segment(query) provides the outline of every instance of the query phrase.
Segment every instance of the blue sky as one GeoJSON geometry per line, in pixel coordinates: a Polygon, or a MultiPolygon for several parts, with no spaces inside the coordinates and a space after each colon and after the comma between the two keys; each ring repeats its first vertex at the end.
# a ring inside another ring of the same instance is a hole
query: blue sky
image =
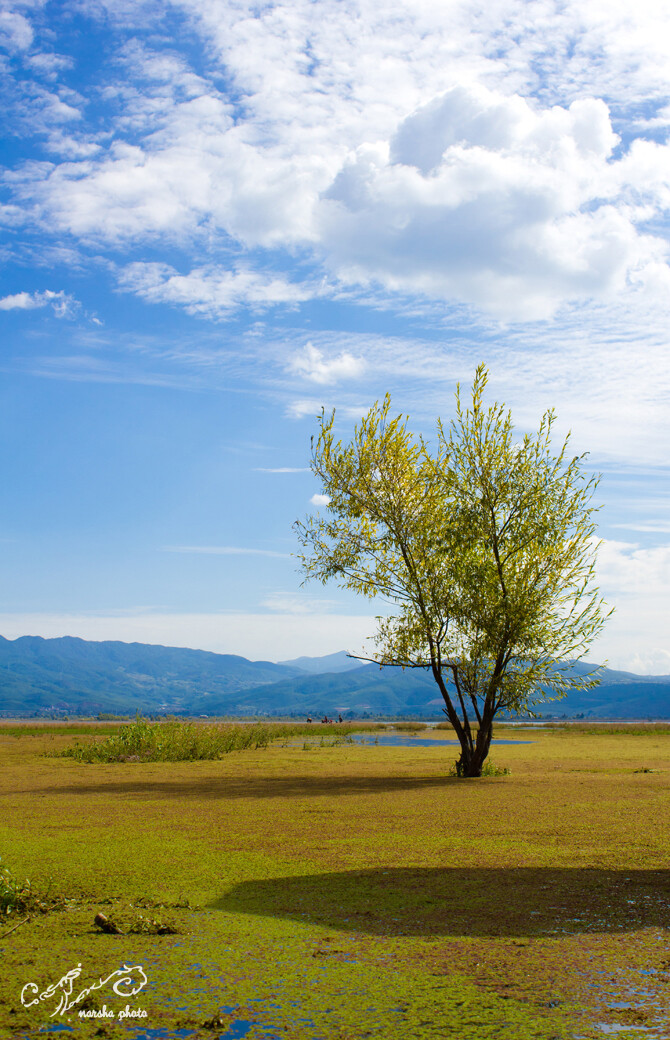
{"type": "Polygon", "coordinates": [[[547,407],[556,408],[559,429],[602,475],[599,581],[616,614],[589,657],[648,674],[670,672],[668,589],[670,585],[670,394],[668,220],[670,205],[670,36],[665,5],[655,0],[526,0],[427,2],[168,0],[0,0],[3,163],[0,203],[2,282],[0,286],[2,481],[0,632],[161,642],[276,659],[360,648],[381,608],[333,588],[301,587],[292,524],[320,490],[308,469],[310,439],[319,409],[336,407],[341,435],[387,390],[418,431],[430,434],[436,416],[451,417],[456,382],[469,384],[479,361],[489,365],[490,395],[510,406],[520,431],[534,428],[547,407]]]}

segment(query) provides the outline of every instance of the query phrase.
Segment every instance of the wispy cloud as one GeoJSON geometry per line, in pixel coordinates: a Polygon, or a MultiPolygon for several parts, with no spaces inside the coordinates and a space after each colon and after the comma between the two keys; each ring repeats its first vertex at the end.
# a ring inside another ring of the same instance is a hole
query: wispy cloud
{"type": "Polygon", "coordinates": [[[167,264],[135,262],[119,272],[119,284],[151,302],[164,302],[181,305],[190,313],[211,318],[220,317],[241,306],[262,310],[279,305],[293,306],[313,296],[319,288],[293,283],[285,278],[237,264],[231,269],[217,267],[197,268],[183,276],[167,264]]]}
{"type": "Polygon", "coordinates": [[[66,355],[62,354],[53,357],[45,356],[29,356],[15,358],[4,366],[5,370],[10,368],[43,378],[77,383],[126,384],[131,385],[161,387],[189,391],[201,389],[201,385],[193,379],[170,373],[143,369],[126,361],[122,361],[85,354],[66,355]]]}
{"type": "Polygon", "coordinates": [[[275,613],[302,616],[327,613],[338,607],[337,600],[308,596],[301,596],[291,592],[276,592],[265,597],[261,602],[261,606],[275,613]]]}
{"type": "Polygon", "coordinates": [[[639,523],[613,523],[611,528],[624,529],[642,533],[670,534],[670,521],[657,521],[659,522],[639,523]]]}

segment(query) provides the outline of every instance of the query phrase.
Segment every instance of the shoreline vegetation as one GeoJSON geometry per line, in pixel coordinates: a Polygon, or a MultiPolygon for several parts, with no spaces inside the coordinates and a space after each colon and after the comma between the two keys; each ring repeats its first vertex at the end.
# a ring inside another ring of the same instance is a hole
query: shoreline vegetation
{"type": "MultiPolygon", "coordinates": [[[[148,719],[138,715],[134,720],[40,723],[0,721],[0,735],[17,737],[67,733],[74,741],[64,747],[45,751],[45,756],[71,758],[81,762],[128,762],[217,760],[232,752],[265,748],[276,742],[302,737],[323,742],[328,739],[331,746],[350,741],[353,734],[398,733],[444,739],[447,734],[454,737],[454,729],[448,721],[432,723],[402,720],[387,722],[298,723],[294,721],[244,722],[230,720],[148,719]]],[[[582,721],[549,722],[531,721],[495,723],[493,737],[540,730],[570,733],[610,735],[670,734],[670,721],[639,723],[623,721],[582,721]]]]}

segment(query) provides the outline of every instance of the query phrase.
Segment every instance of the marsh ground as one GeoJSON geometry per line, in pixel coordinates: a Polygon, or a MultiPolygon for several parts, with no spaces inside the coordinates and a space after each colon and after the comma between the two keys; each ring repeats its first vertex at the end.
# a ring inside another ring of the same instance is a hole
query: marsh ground
{"type": "Polygon", "coordinates": [[[87,764],[42,755],[70,741],[66,726],[32,732],[0,727],[0,854],[16,873],[69,898],[65,908],[34,917],[6,935],[19,918],[0,921],[0,1032],[20,1038],[57,1023],[79,1037],[189,1036],[349,1040],[366,1037],[537,1040],[604,1037],[670,1039],[670,733],[667,728],[621,733],[545,730],[515,734],[530,743],[493,748],[493,759],[513,770],[509,776],[460,781],[447,775],[455,753],[449,747],[281,746],[233,753],[211,762],[87,764]],[[115,1019],[79,1019],[76,1009],[51,1019],[55,999],[24,1009],[20,989],[31,981],[42,991],[80,963],[82,987],[125,965],[142,965],[149,984],[128,1002],[106,988],[90,994],[86,1006],[115,1010],[115,1019]],[[178,934],[103,934],[92,923],[100,910],[126,931],[145,922],[171,920],[178,934]],[[126,1003],[148,1014],[142,1021],[117,1021],[126,1003]]]}

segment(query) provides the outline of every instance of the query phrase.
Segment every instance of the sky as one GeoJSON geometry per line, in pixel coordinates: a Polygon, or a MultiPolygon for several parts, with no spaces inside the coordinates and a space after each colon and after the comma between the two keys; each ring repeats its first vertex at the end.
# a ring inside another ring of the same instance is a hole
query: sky
{"type": "Polygon", "coordinates": [[[2,143],[0,198],[0,450],[2,475],[0,633],[10,639],[26,634],[163,643],[275,660],[361,648],[385,607],[330,586],[302,585],[293,521],[322,506],[308,459],[318,411],[335,409],[341,437],[386,391],[417,432],[431,435],[437,417],[452,418],[456,383],[469,386],[479,362],[489,367],[489,397],[510,407],[519,432],[532,431],[548,408],[557,410],[557,430],[602,478],[598,489],[599,585],[615,612],[587,659],[646,674],[670,674],[670,265],[670,25],[664,0],[435,0],[256,0],[0,0],[2,143]]]}

